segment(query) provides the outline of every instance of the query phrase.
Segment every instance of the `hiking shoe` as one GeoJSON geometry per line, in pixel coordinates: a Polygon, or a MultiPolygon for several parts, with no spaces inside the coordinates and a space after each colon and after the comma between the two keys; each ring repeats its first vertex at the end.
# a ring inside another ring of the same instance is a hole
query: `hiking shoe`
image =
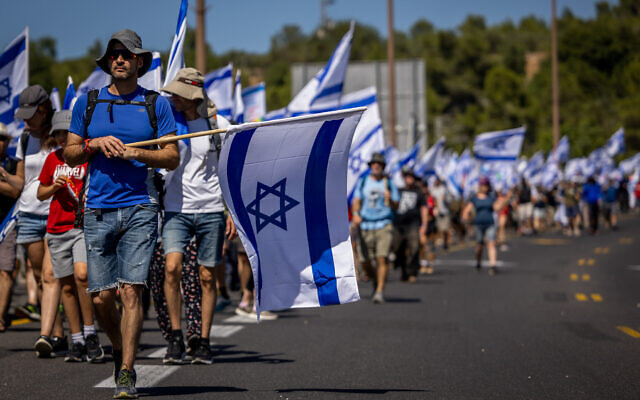
{"type": "Polygon", "coordinates": [[[383,293],[378,291],[378,292],[375,293],[372,299],[372,302],[378,304],[383,304],[386,302],[384,298],[383,293]]]}
{"type": "Polygon", "coordinates": [[[196,334],[192,335],[187,338],[187,345],[186,352],[184,360],[187,361],[191,361],[194,353],[196,350],[200,342],[200,336],[196,334]]]}
{"type": "Polygon", "coordinates": [[[191,364],[204,364],[209,365],[213,363],[213,358],[208,338],[200,338],[199,344],[193,354],[191,364]]]}
{"type": "MultiPolygon", "coordinates": [[[[278,315],[272,312],[264,310],[266,311],[260,311],[260,319],[265,321],[274,320],[278,319],[278,315]]],[[[257,314],[254,310],[253,315],[253,316],[257,318],[257,314]]]]}
{"type": "Polygon", "coordinates": [[[115,393],[113,397],[115,399],[134,399],[138,398],[138,393],[135,387],[136,381],[136,374],[135,370],[123,369],[119,371],[116,381],[116,386],[115,393]]]}
{"type": "Polygon", "coordinates": [[[37,306],[29,303],[24,304],[26,305],[20,306],[15,308],[15,313],[16,315],[24,318],[28,318],[35,321],[40,321],[41,319],[40,312],[37,306]]]}
{"type": "Polygon", "coordinates": [[[221,311],[225,308],[231,304],[231,300],[229,298],[221,297],[223,296],[218,296],[216,304],[215,311],[221,311]]]}
{"type": "Polygon", "coordinates": [[[66,353],[69,351],[69,347],[68,340],[66,336],[62,337],[55,337],[51,338],[51,342],[53,347],[53,353],[66,353]]]}
{"type": "Polygon", "coordinates": [[[104,361],[104,350],[100,344],[97,334],[92,334],[85,337],[86,346],[86,350],[87,360],[92,363],[100,363],[104,361]]]}
{"type": "Polygon", "coordinates": [[[497,272],[497,270],[495,266],[491,266],[493,267],[490,267],[489,271],[489,275],[492,276],[496,274],[497,272]]]}
{"type": "Polygon", "coordinates": [[[79,342],[74,342],[71,347],[64,360],[66,362],[83,362],[86,350],[85,345],[79,342]]]}
{"type": "Polygon", "coordinates": [[[42,358],[50,357],[53,352],[53,344],[50,338],[44,335],[39,336],[34,345],[34,348],[36,352],[37,357],[42,358]]]}
{"type": "Polygon", "coordinates": [[[182,364],[185,351],[185,346],[182,335],[178,336],[173,336],[169,341],[166,353],[163,359],[163,364],[182,364]]]}

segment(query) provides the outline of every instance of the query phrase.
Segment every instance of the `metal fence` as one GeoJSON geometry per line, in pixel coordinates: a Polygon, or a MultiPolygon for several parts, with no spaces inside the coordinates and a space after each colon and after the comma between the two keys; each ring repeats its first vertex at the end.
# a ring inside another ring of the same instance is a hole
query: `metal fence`
{"type": "MultiPolygon", "coordinates": [[[[396,96],[396,135],[397,147],[403,151],[411,147],[418,139],[422,138],[424,150],[428,145],[428,140],[426,106],[426,76],[424,60],[397,60],[395,64],[396,96]]],[[[373,61],[371,62],[350,62],[347,71],[343,93],[347,93],[373,86],[377,88],[377,94],[386,142],[391,143],[388,136],[389,128],[389,101],[387,61],[373,61]]],[[[321,63],[300,63],[292,65],[292,97],[300,91],[303,87],[325,64],[321,63]]]]}

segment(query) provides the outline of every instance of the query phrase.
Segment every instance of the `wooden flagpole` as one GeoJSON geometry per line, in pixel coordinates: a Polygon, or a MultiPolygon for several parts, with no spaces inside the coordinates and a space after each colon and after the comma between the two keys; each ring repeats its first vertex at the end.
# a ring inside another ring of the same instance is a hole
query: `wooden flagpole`
{"type": "Polygon", "coordinates": [[[126,144],[126,146],[133,147],[140,147],[167,143],[174,142],[179,140],[191,138],[195,137],[212,135],[217,134],[226,133],[228,129],[215,129],[213,130],[204,131],[175,136],[163,137],[157,139],[142,141],[126,144]]]}

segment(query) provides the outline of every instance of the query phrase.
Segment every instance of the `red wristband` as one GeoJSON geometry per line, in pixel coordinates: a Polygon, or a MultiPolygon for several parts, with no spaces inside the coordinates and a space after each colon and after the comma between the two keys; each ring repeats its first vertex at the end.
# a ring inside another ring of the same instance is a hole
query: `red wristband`
{"type": "Polygon", "coordinates": [[[83,148],[83,152],[90,154],[92,154],[96,151],[90,149],[89,145],[90,139],[85,139],[84,142],[83,148]]]}

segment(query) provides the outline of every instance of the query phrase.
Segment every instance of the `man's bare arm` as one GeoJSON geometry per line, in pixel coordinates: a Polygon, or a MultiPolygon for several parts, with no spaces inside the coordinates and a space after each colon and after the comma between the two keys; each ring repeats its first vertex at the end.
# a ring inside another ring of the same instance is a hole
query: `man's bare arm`
{"type": "MultiPolygon", "coordinates": [[[[147,165],[152,168],[164,168],[169,170],[173,170],[177,168],[180,162],[180,157],[177,142],[162,143],[159,150],[153,150],[131,147],[127,147],[121,158],[128,159],[134,159],[147,165]]],[[[164,137],[175,136],[175,133],[163,136],[164,137]]]]}
{"type": "Polygon", "coordinates": [[[86,163],[91,158],[91,154],[83,150],[83,143],[84,139],[80,136],[71,132],[68,132],[67,137],[67,144],[65,148],[63,153],[66,163],[72,167],[86,163]]]}

